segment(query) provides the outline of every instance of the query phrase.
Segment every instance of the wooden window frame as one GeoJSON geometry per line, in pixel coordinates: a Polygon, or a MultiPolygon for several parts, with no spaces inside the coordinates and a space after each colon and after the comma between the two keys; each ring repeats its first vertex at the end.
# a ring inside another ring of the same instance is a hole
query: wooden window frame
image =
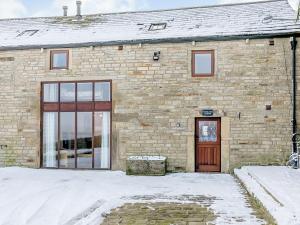
{"type": "Polygon", "coordinates": [[[76,80],[74,81],[49,81],[41,82],[40,105],[40,116],[41,120],[40,125],[40,168],[55,169],[66,169],[95,170],[112,170],[112,80],[76,80]],[[95,168],[94,155],[95,157],[94,148],[94,116],[95,112],[110,112],[110,168],[95,168]],[[87,169],[81,168],[77,168],[77,112],[92,112],[92,133],[93,137],[92,142],[93,149],[92,160],[92,168],[87,169]],[[60,165],[60,112],[75,112],[75,145],[74,149],[76,158],[75,159],[75,168],[61,168],[60,165]],[[57,148],[58,160],[58,164],[56,168],[48,167],[44,167],[43,162],[43,128],[44,122],[43,120],[44,116],[44,112],[58,112],[58,144],[57,148]],[[80,102],[78,101],[77,92],[77,87],[78,83],[93,83],[93,89],[92,87],[93,97],[92,101],[80,102]],[[61,102],[60,97],[61,83],[75,83],[75,102],[61,102]],[[107,101],[95,101],[95,83],[110,83],[110,99],[107,101]],[[58,86],[58,102],[44,102],[44,84],[52,84],[57,82],[58,86]]]}
{"type": "Polygon", "coordinates": [[[215,51],[213,50],[193,50],[192,53],[192,77],[213,77],[215,73],[215,51]],[[199,74],[195,72],[195,65],[196,67],[195,59],[195,55],[198,54],[210,54],[211,56],[211,73],[201,73],[199,74]]]}
{"type": "Polygon", "coordinates": [[[69,50],[51,50],[50,53],[50,70],[54,70],[67,69],[65,70],[69,69],[69,50]],[[53,64],[53,58],[55,54],[59,54],[60,53],[66,53],[66,58],[67,62],[66,63],[66,67],[54,67],[53,64]]]}

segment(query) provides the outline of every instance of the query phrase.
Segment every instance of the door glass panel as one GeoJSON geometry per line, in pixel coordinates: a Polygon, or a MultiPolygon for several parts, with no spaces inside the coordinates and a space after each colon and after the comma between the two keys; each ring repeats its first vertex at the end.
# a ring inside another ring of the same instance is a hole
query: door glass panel
{"type": "Polygon", "coordinates": [[[75,84],[73,83],[64,83],[60,84],[60,101],[63,102],[74,102],[75,100],[75,84]]]}
{"type": "Polygon", "coordinates": [[[60,167],[63,168],[75,168],[75,152],[74,148],[75,144],[75,112],[61,112],[60,115],[60,167]]]}
{"type": "Polygon", "coordinates": [[[94,167],[99,169],[109,169],[110,167],[110,112],[95,112],[94,115],[94,146],[94,167]]]}
{"type": "Polygon", "coordinates": [[[58,102],[58,84],[56,83],[52,83],[54,84],[45,84],[44,87],[44,94],[43,92],[44,98],[44,102],[58,102]]]}
{"type": "Polygon", "coordinates": [[[77,115],[77,167],[80,168],[92,168],[92,160],[93,154],[92,156],[93,151],[92,146],[92,112],[78,112],[77,115]]]}
{"type": "Polygon", "coordinates": [[[92,101],[93,97],[92,95],[93,89],[92,91],[93,87],[93,84],[91,83],[78,83],[77,85],[77,89],[78,97],[77,95],[78,101],[92,101]]]}
{"type": "Polygon", "coordinates": [[[43,166],[49,168],[53,167],[57,167],[57,151],[58,131],[58,113],[56,112],[44,112],[43,117],[43,166]]]}
{"type": "Polygon", "coordinates": [[[95,101],[110,101],[110,82],[98,82],[96,83],[95,84],[95,101]]]}
{"type": "Polygon", "coordinates": [[[217,122],[215,121],[199,121],[199,141],[204,142],[216,142],[217,140],[217,122]]]}

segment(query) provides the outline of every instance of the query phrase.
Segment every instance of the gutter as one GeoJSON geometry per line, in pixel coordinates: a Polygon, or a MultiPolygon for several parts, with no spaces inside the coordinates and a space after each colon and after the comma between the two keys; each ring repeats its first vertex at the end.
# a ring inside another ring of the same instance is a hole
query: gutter
{"type": "MultiPolygon", "coordinates": [[[[297,134],[297,118],[296,114],[297,110],[296,99],[297,93],[297,89],[296,70],[296,57],[297,41],[296,36],[292,36],[290,39],[292,54],[292,90],[293,88],[292,97],[292,128],[293,136],[296,132],[297,134]]],[[[297,143],[295,142],[293,142],[293,153],[297,153],[297,143]]]]}

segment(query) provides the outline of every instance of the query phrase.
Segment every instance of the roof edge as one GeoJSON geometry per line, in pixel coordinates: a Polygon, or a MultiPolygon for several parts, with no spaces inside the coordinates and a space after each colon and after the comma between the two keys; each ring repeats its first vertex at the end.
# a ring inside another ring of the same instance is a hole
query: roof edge
{"type": "Polygon", "coordinates": [[[40,49],[42,48],[46,49],[63,48],[76,48],[89,47],[94,46],[92,47],[107,46],[125,45],[142,44],[148,44],[171,43],[175,43],[194,42],[192,41],[200,42],[223,41],[228,41],[248,39],[258,39],[277,38],[281,38],[288,37],[294,35],[300,38],[300,32],[289,32],[285,33],[269,34],[245,35],[218,36],[196,37],[183,37],[177,38],[155,39],[129,40],[125,41],[120,40],[120,41],[95,42],[78,43],[62,44],[40,45],[33,45],[29,46],[25,45],[19,46],[0,47],[0,51],[26,50],[40,49]]]}
{"type": "MultiPolygon", "coordinates": [[[[203,8],[211,8],[229,6],[241,5],[245,5],[263,3],[274,2],[287,1],[289,0],[256,0],[254,1],[247,2],[229,3],[221,4],[217,4],[202,6],[185,7],[179,8],[161,9],[155,10],[151,10],[131,11],[116,12],[108,13],[101,13],[91,14],[81,15],[84,17],[102,15],[108,15],[127,14],[143,13],[160,12],[165,12],[170,11],[185,10],[203,8]]],[[[8,18],[4,18],[0,19],[0,21],[22,20],[39,19],[49,19],[62,18],[66,18],[63,16],[50,16],[46,17],[32,17],[8,18]]],[[[69,18],[76,17],[76,15],[72,16],[68,16],[69,18]]]]}

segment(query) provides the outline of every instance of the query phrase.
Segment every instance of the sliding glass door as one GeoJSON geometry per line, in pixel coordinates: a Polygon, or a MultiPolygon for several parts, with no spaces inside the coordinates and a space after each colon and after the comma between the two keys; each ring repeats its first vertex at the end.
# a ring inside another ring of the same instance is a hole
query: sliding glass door
{"type": "Polygon", "coordinates": [[[76,82],[46,82],[42,84],[42,100],[41,105],[43,117],[42,118],[42,127],[43,131],[42,140],[42,166],[47,168],[94,169],[109,169],[111,160],[110,156],[111,130],[111,81],[78,81],[76,82]]]}

